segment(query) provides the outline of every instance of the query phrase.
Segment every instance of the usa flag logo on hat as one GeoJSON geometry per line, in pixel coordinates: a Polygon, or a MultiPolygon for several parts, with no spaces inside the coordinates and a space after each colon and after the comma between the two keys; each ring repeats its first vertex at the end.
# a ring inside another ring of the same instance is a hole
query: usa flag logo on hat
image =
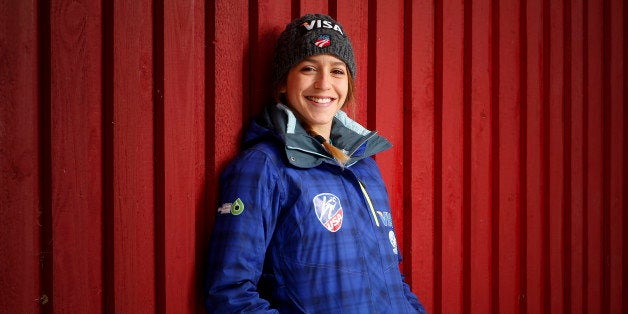
{"type": "Polygon", "coordinates": [[[330,36],[325,34],[321,34],[323,35],[319,35],[319,37],[314,41],[314,45],[315,45],[318,47],[322,48],[330,45],[331,41],[330,40],[330,36]]]}

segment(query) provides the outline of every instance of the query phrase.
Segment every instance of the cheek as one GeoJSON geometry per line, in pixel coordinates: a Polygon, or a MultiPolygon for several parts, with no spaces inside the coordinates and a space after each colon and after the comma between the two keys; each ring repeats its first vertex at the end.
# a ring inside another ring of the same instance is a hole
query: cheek
{"type": "Polygon", "coordinates": [[[343,83],[339,89],[339,93],[342,94],[342,97],[346,98],[348,93],[349,88],[348,83],[349,82],[345,82],[344,85],[343,83]]]}
{"type": "Polygon", "coordinates": [[[302,88],[301,85],[302,85],[300,81],[294,79],[289,81],[288,81],[285,88],[285,92],[288,96],[289,97],[294,97],[299,94],[302,88]]]}

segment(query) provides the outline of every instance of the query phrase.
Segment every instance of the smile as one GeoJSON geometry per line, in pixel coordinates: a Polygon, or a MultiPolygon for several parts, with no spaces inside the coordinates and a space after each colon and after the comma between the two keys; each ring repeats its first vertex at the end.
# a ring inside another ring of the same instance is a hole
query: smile
{"type": "Polygon", "coordinates": [[[306,96],[306,99],[319,104],[327,104],[336,99],[334,98],[324,97],[320,97],[306,96]]]}

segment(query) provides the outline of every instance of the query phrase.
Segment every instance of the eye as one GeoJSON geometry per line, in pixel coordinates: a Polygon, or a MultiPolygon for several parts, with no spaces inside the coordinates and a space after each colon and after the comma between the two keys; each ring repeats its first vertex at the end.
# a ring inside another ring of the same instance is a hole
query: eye
{"type": "Polygon", "coordinates": [[[313,72],[317,70],[312,66],[303,66],[300,71],[300,72],[305,73],[313,72]]]}
{"type": "Polygon", "coordinates": [[[345,71],[342,69],[334,69],[330,72],[334,75],[337,76],[341,76],[345,75],[345,71]]]}

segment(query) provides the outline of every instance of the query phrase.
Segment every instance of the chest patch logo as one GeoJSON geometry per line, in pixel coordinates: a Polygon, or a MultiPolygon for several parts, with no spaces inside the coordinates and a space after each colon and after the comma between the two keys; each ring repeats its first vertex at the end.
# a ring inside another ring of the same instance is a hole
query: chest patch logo
{"type": "Polygon", "coordinates": [[[324,227],[328,230],[332,232],[336,232],[341,228],[343,219],[343,210],[338,197],[330,193],[322,193],[315,196],[313,200],[314,208],[318,219],[324,227]]]}

